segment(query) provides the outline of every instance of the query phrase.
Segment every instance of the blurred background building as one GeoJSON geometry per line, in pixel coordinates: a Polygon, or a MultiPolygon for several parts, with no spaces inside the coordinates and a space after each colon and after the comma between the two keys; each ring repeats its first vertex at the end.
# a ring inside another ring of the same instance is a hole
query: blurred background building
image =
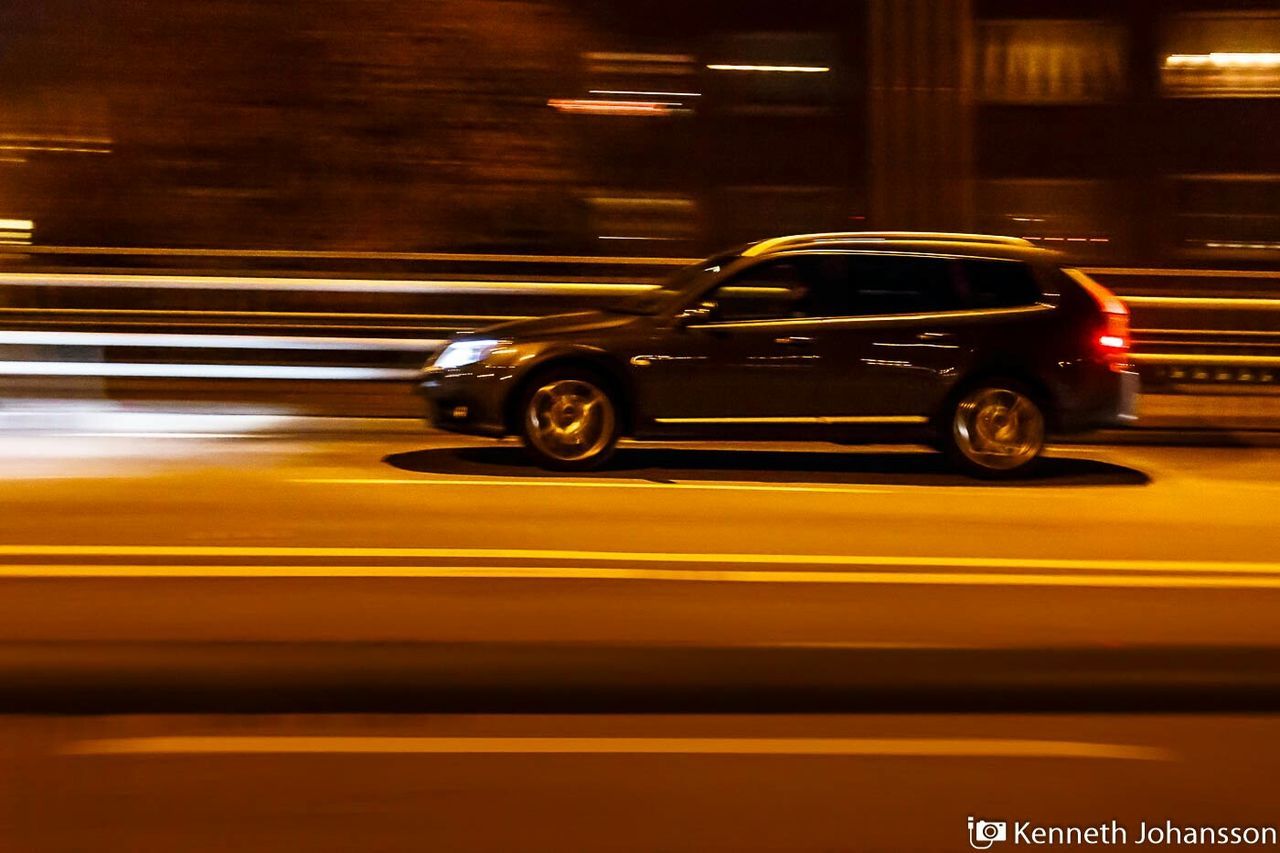
{"type": "Polygon", "coordinates": [[[46,245],[484,251],[684,256],[783,232],[907,228],[978,230],[1020,235],[1090,260],[1269,265],[1280,259],[1280,15],[1274,3],[1243,0],[794,0],[788,4],[716,0],[288,0],[41,0],[0,10],[0,241],[46,245]]]}

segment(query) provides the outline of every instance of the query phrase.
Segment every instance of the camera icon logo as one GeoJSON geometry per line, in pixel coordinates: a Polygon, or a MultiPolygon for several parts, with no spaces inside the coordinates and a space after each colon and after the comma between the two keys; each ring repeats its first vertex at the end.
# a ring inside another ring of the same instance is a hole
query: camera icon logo
{"type": "Polygon", "coordinates": [[[1003,821],[996,821],[978,820],[971,816],[967,820],[970,844],[974,849],[983,850],[989,849],[997,842],[1003,842],[1007,840],[1007,823],[1003,821]]]}

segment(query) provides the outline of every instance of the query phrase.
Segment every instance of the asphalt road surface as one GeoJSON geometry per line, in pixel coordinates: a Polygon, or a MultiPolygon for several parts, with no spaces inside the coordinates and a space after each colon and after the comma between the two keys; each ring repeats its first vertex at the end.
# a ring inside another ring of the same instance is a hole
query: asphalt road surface
{"type": "Polygon", "coordinates": [[[4,730],[5,850],[36,851],[475,851],[957,851],[969,849],[965,817],[1053,826],[1122,825],[1135,849],[1142,825],[1275,826],[1275,769],[1280,758],[1275,719],[1246,716],[738,716],[682,717],[513,716],[10,719],[4,730]]]}
{"type": "Polygon", "coordinates": [[[965,817],[1085,827],[1120,822],[1132,845],[1147,825],[1252,826],[1280,824],[1274,805],[1280,739],[1274,710],[1188,708],[1186,683],[1205,704],[1242,686],[1214,680],[1248,653],[1274,667],[1280,580],[1276,527],[1280,451],[1262,447],[1069,446],[1056,449],[1040,478],[1006,485],[967,481],[926,451],[826,446],[626,448],[611,471],[553,478],[524,466],[517,447],[413,431],[303,434],[271,416],[188,416],[0,435],[0,664],[8,690],[80,677],[103,707],[58,717],[14,712],[0,720],[0,834],[6,850],[969,850],[965,817]],[[1159,680],[1142,662],[1183,671],[1178,713],[1106,707],[981,710],[974,696],[1007,700],[1027,678],[1141,688],[1159,680]],[[222,685],[251,684],[258,713],[168,706],[172,685],[131,706],[130,691],[185,667],[222,685]],[[406,648],[451,649],[445,662],[410,661],[414,683],[473,674],[477,688],[456,706],[440,692],[417,697],[410,715],[384,690],[406,648]],[[347,649],[347,674],[331,693],[383,690],[378,707],[289,715],[289,697],[315,697],[323,675],[312,648],[347,649]],[[670,698],[666,706],[574,714],[572,689],[539,714],[528,710],[573,678],[670,698]],[[852,685],[873,673],[857,713],[805,685],[852,685]],[[724,701],[703,713],[675,713],[701,686],[724,701]],[[524,661],[531,667],[504,699],[491,681],[524,661]],[[948,683],[937,694],[899,689],[918,674],[948,683]],[[716,654],[763,656],[719,673],[716,654]],[[1109,683],[1099,661],[1128,660],[1109,683]]]}
{"type": "Polygon", "coordinates": [[[209,418],[156,422],[157,431],[2,436],[0,508],[0,638],[8,640],[287,640],[660,642],[954,645],[1169,642],[1269,644],[1277,635],[1271,607],[1280,595],[1275,508],[1280,497],[1280,450],[1254,447],[1064,447],[1055,451],[1039,479],[1007,484],[982,483],[954,474],[932,453],[896,449],[801,446],[763,449],[627,448],[613,469],[586,476],[552,477],[525,465],[518,447],[423,432],[282,436],[291,425],[260,416],[209,418]]]}

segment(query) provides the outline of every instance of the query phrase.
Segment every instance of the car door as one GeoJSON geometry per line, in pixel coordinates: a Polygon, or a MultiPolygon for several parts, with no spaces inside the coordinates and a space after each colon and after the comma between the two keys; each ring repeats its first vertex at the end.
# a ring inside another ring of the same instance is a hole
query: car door
{"type": "Polygon", "coordinates": [[[728,278],[700,297],[702,302],[713,307],[707,318],[670,330],[658,352],[633,359],[648,411],[661,423],[763,423],[794,420],[815,415],[813,393],[819,334],[807,305],[812,286],[808,268],[801,258],[768,259],[728,278]]]}
{"type": "Polygon", "coordinates": [[[850,252],[843,255],[843,287],[826,289],[828,304],[818,309],[832,318],[820,354],[819,393],[831,418],[848,421],[887,422],[919,418],[931,411],[929,402],[940,398],[955,376],[961,374],[970,357],[970,333],[955,282],[956,271],[952,259],[941,257],[850,252]]]}
{"type": "Polygon", "coordinates": [[[956,381],[970,372],[980,358],[999,359],[1002,345],[1024,335],[1028,318],[1045,311],[1033,273],[1021,262],[999,259],[949,258],[936,256],[848,253],[846,263],[848,285],[839,303],[826,311],[847,317],[839,333],[823,338],[834,352],[820,361],[826,367],[839,365],[842,369],[818,377],[827,396],[835,395],[833,409],[850,418],[900,420],[924,418],[934,413],[956,381]]]}

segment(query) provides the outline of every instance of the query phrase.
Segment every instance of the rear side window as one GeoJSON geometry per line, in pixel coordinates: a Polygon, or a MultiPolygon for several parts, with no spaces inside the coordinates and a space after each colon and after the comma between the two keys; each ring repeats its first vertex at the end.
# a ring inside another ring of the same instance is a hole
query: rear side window
{"type": "Polygon", "coordinates": [[[1029,306],[1037,303],[1041,298],[1041,293],[1031,269],[1021,262],[977,259],[967,259],[956,261],[960,274],[956,277],[961,299],[966,307],[976,309],[990,309],[1029,306]]]}
{"type": "Polygon", "coordinates": [[[868,316],[940,312],[960,309],[953,283],[952,261],[941,258],[863,255],[850,254],[842,257],[846,279],[844,287],[827,291],[832,303],[822,313],[829,316],[868,316]]]}

